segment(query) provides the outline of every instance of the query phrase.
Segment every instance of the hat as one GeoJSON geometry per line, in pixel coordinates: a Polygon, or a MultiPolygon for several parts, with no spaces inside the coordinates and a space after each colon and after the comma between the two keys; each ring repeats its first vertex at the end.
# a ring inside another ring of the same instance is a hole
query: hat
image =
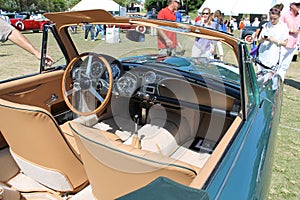
{"type": "Polygon", "coordinates": [[[178,3],[179,4],[180,4],[180,0],[173,0],[173,1],[178,3]]]}

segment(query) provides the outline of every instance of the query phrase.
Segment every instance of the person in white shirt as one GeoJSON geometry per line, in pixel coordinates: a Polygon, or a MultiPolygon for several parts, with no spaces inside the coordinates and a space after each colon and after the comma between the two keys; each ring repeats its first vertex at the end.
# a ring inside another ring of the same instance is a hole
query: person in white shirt
{"type": "Polygon", "coordinates": [[[262,63],[257,65],[258,72],[266,68],[271,68],[276,66],[280,66],[282,59],[282,47],[286,46],[288,39],[288,30],[287,26],[284,22],[280,21],[280,13],[283,8],[283,4],[277,4],[270,9],[269,14],[270,21],[263,25],[260,36],[259,35],[258,42],[260,45],[258,51],[258,60],[262,63]]]}
{"type": "Polygon", "coordinates": [[[255,19],[252,24],[252,26],[257,26],[258,27],[260,22],[258,18],[259,17],[255,17],[255,19]]]}

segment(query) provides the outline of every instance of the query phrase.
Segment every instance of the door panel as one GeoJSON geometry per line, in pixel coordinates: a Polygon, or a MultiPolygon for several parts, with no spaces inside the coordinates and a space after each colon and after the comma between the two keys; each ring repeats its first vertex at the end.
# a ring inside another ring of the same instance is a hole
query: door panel
{"type": "Polygon", "coordinates": [[[36,106],[43,108],[50,112],[51,112],[51,107],[63,102],[63,98],[61,90],[61,86],[63,71],[59,70],[59,71],[50,72],[42,74],[38,74],[38,75],[4,83],[0,85],[0,98],[14,102],[24,104],[36,106]],[[53,95],[58,98],[52,102],[51,106],[48,106],[47,104],[53,95]]]}

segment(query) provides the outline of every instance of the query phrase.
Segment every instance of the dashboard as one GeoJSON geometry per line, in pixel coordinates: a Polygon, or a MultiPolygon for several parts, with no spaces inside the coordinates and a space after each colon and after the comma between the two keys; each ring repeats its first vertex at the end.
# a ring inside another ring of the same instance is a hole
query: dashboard
{"type": "MultiPolygon", "coordinates": [[[[112,71],[113,81],[113,85],[112,94],[116,96],[138,99],[138,101],[152,103],[164,103],[178,107],[181,101],[186,103],[184,105],[197,109],[202,105],[206,108],[216,108],[224,110],[230,110],[234,104],[235,98],[223,93],[209,89],[199,80],[184,76],[178,71],[171,68],[170,67],[156,66],[150,63],[122,62],[112,57],[105,55],[104,57],[108,62],[112,71]],[[220,99],[216,105],[212,105],[213,99],[220,99]]],[[[92,59],[86,59],[77,67],[73,68],[72,75],[73,80],[79,85],[81,89],[91,90],[91,86],[101,94],[105,94],[109,85],[108,74],[105,63],[95,55],[92,59]]]]}

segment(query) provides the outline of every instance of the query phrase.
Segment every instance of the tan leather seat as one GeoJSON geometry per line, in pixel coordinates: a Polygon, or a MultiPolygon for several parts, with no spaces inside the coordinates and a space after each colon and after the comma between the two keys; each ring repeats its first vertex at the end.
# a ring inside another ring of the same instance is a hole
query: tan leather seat
{"type": "Polygon", "coordinates": [[[120,141],[115,140],[115,135],[111,133],[109,134],[105,131],[87,127],[73,121],[69,124],[74,134],[89,180],[91,184],[94,196],[99,199],[109,200],[117,198],[144,186],[159,177],[163,176],[185,185],[189,185],[197,174],[199,169],[193,166],[173,159],[158,153],[155,153],[135,148],[129,145],[125,145],[120,141]]]}
{"type": "Polygon", "coordinates": [[[67,140],[59,126],[51,114],[47,111],[38,107],[19,104],[0,99],[0,129],[10,148],[10,151],[21,170],[27,175],[44,185],[54,190],[61,192],[75,192],[88,184],[87,177],[80,158],[76,152],[67,141],[67,140]]]}

